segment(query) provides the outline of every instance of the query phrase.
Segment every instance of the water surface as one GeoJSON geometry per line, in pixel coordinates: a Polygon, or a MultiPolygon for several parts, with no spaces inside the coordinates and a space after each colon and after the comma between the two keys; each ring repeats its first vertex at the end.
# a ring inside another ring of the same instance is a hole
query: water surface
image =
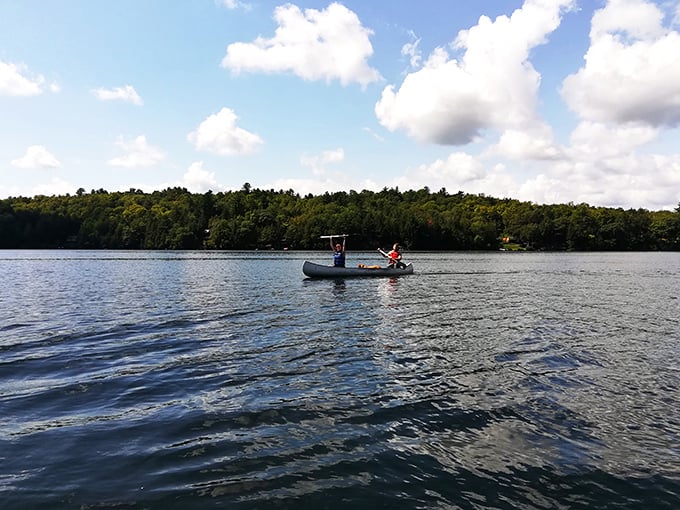
{"type": "MultiPolygon", "coordinates": [[[[62,251],[0,251],[0,508],[680,508],[680,347],[680,253],[405,253],[417,274],[400,278],[309,280],[300,272],[304,259],[330,263],[330,252],[98,252],[62,251]]],[[[373,253],[349,253],[348,264],[379,262],[373,253]]]]}

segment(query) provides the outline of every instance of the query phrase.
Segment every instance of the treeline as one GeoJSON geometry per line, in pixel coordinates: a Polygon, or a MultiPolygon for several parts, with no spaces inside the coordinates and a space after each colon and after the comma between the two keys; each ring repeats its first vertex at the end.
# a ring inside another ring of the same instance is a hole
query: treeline
{"type": "Polygon", "coordinates": [[[410,250],[493,250],[512,245],[538,250],[680,250],[680,206],[674,211],[594,207],[584,204],[539,205],[527,202],[464,193],[432,192],[426,188],[416,191],[402,191],[386,188],[381,191],[341,192],[301,196],[292,190],[282,191],[253,189],[247,182],[240,191],[196,194],[181,188],[172,188],[148,194],[132,189],[127,192],[108,192],[102,189],[87,193],[81,188],[75,195],[23,197],[0,200],[0,248],[161,249],[320,249],[326,246],[318,235],[349,233],[351,249],[374,249],[397,241],[410,250]]]}

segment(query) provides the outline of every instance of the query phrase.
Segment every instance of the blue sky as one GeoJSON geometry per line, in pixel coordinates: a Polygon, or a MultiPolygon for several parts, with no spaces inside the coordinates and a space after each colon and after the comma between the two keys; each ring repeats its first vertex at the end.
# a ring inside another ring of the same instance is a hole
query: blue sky
{"type": "Polygon", "coordinates": [[[0,197],[75,193],[78,188],[114,191],[138,188],[148,192],[178,185],[195,192],[236,190],[248,181],[253,187],[319,194],[325,191],[440,188],[545,203],[576,203],[625,208],[674,209],[680,201],[680,0],[489,0],[470,2],[443,0],[371,0],[274,2],[267,0],[118,1],[62,0],[3,0],[0,11],[0,197]]]}

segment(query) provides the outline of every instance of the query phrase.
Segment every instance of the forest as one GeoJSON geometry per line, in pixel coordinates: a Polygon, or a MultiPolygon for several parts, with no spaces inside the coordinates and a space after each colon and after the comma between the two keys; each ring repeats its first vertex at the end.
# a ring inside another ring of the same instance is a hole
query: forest
{"type": "Polygon", "coordinates": [[[427,188],[409,191],[385,187],[382,191],[340,192],[301,196],[292,190],[280,191],[254,189],[246,182],[239,191],[192,193],[183,188],[171,188],[150,193],[134,189],[124,192],[79,189],[75,195],[55,196],[15,197],[0,200],[0,249],[71,248],[75,249],[214,250],[290,249],[294,250],[325,249],[328,241],[318,239],[323,234],[352,234],[348,249],[357,250],[389,246],[396,241],[408,250],[492,250],[505,249],[594,251],[680,250],[680,205],[674,211],[596,207],[585,204],[563,204],[545,205],[460,192],[452,194],[443,189],[433,193],[427,188]]]}

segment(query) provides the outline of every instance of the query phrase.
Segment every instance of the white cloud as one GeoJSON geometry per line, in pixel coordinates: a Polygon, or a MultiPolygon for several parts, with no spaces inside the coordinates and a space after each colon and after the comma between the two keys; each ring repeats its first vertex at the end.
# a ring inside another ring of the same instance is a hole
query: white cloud
{"type": "Polygon", "coordinates": [[[150,167],[165,159],[165,153],[159,148],[149,145],[144,135],[140,135],[131,141],[125,141],[122,135],[118,137],[115,144],[127,153],[123,156],[114,158],[108,161],[108,165],[119,167],[133,168],[138,167],[150,167]]]}
{"type": "Polygon", "coordinates": [[[542,203],[561,203],[570,202],[612,207],[644,207],[654,210],[675,208],[680,198],[677,191],[680,186],[680,155],[666,156],[629,153],[624,155],[593,161],[567,160],[554,167],[547,172],[526,180],[520,187],[515,198],[542,203]]]}
{"type": "Polygon", "coordinates": [[[416,37],[416,36],[412,31],[408,34],[411,36],[412,42],[404,44],[401,51],[402,56],[409,57],[409,66],[414,69],[418,68],[420,66],[422,59],[422,54],[418,47],[422,39],[416,37]]]}
{"type": "Polygon", "coordinates": [[[61,164],[54,155],[49,152],[43,145],[33,145],[28,147],[24,156],[11,161],[12,165],[18,168],[30,169],[37,168],[57,168],[61,167],[61,164]]]}
{"type": "Polygon", "coordinates": [[[497,145],[489,149],[490,154],[496,153],[514,160],[548,160],[561,158],[563,149],[555,146],[549,129],[547,128],[542,131],[538,130],[530,131],[508,130],[502,133],[497,145]]]}
{"type": "Polygon", "coordinates": [[[424,164],[393,180],[392,186],[397,186],[401,189],[419,189],[426,186],[434,190],[445,188],[450,192],[464,191],[468,193],[482,193],[504,197],[511,196],[516,187],[502,165],[498,165],[488,168],[477,158],[464,152],[453,152],[445,160],[439,159],[429,164],[424,164]]]}
{"type": "Polygon", "coordinates": [[[613,33],[628,34],[632,37],[638,39],[657,38],[665,34],[662,25],[664,14],[657,6],[645,0],[609,0],[605,8],[599,10],[594,13],[591,24],[591,40],[595,40],[613,33]]]}
{"type": "Polygon", "coordinates": [[[182,180],[179,186],[184,187],[194,193],[204,193],[210,190],[220,190],[223,188],[218,183],[215,177],[215,173],[203,169],[203,162],[193,162],[184,175],[182,180]]]}
{"type": "Polygon", "coordinates": [[[522,132],[506,132],[498,145],[479,156],[458,152],[408,171],[390,184],[405,189],[417,189],[427,185],[430,189],[445,188],[451,192],[459,190],[469,193],[480,193],[500,197],[509,197],[537,203],[563,203],[570,202],[613,207],[645,207],[651,209],[674,209],[680,199],[680,154],[669,155],[645,153],[650,143],[655,141],[660,130],[649,125],[635,124],[616,126],[583,121],[573,132],[568,146],[557,149],[538,140],[533,141],[522,132]],[[512,156],[513,149],[519,161],[515,167],[507,167],[502,158],[512,156]]]}
{"type": "Polygon", "coordinates": [[[62,196],[76,191],[76,186],[62,179],[55,177],[48,183],[38,185],[32,188],[31,192],[26,196],[35,196],[39,195],[50,196],[62,196]]]}
{"type": "Polygon", "coordinates": [[[547,162],[543,167],[544,171],[520,183],[515,198],[541,203],[572,202],[614,207],[646,207],[652,209],[670,209],[675,207],[680,197],[677,191],[680,187],[680,154],[667,155],[644,153],[647,144],[656,138],[659,130],[646,124],[615,126],[583,121],[572,133],[570,146],[565,148],[559,159],[547,162]]]}
{"type": "Polygon", "coordinates": [[[470,155],[462,152],[455,152],[450,154],[446,160],[439,159],[429,165],[421,165],[418,170],[420,174],[436,180],[446,180],[456,183],[460,185],[484,178],[486,174],[485,169],[479,161],[470,155]]]}
{"type": "Polygon", "coordinates": [[[563,159],[551,166],[535,178],[529,179],[521,186],[519,198],[544,201],[548,198],[616,207],[643,206],[649,208],[674,208],[680,199],[680,153],[665,154],[649,152],[653,142],[657,147],[664,147],[659,143],[668,128],[680,125],[680,33],[663,26],[664,14],[660,6],[645,0],[609,0],[605,6],[593,14],[590,35],[590,46],[585,56],[585,64],[580,70],[564,79],[561,91],[563,98],[581,120],[571,135],[570,146],[564,149],[563,159]]]}
{"type": "Polygon", "coordinates": [[[328,164],[337,163],[343,161],[345,156],[344,151],[341,147],[337,149],[323,151],[320,155],[310,156],[305,155],[301,157],[301,165],[311,168],[314,175],[323,175],[325,172],[325,168],[328,164]]]}
{"type": "MultiPolygon", "coordinates": [[[[675,208],[680,198],[680,155],[669,156],[644,154],[625,149],[616,132],[600,133],[591,144],[614,142],[618,150],[612,148],[608,153],[586,152],[591,148],[578,144],[574,147],[566,149],[561,158],[545,160],[532,168],[533,174],[508,168],[502,163],[494,162],[462,152],[451,153],[446,159],[439,159],[406,172],[392,181],[389,186],[397,186],[401,189],[419,189],[426,186],[433,190],[444,188],[451,192],[481,193],[497,197],[505,197],[538,203],[565,203],[570,202],[613,207],[646,207],[654,210],[675,208]]],[[[635,135],[631,131],[625,135],[631,138],[635,135]]],[[[525,161],[521,166],[525,171],[528,165],[525,161]]],[[[584,128],[581,135],[585,135],[588,129],[584,128]]],[[[595,134],[597,128],[590,132],[595,134]]]]}
{"type": "Polygon", "coordinates": [[[657,155],[642,152],[646,145],[657,137],[659,129],[646,125],[637,125],[609,126],[599,123],[583,122],[573,131],[566,158],[552,169],[553,176],[561,179],[562,195],[577,195],[572,201],[584,202],[610,206],[619,206],[643,202],[648,207],[668,207],[677,203],[679,197],[677,191],[680,187],[680,155],[657,155]]]}
{"type": "Polygon", "coordinates": [[[42,94],[45,78],[41,75],[30,76],[25,65],[21,64],[8,63],[0,61],[0,95],[15,96],[33,96],[42,94]]]}
{"type": "Polygon", "coordinates": [[[239,8],[245,9],[246,10],[250,10],[251,7],[250,4],[243,2],[239,0],[216,0],[216,4],[217,3],[228,9],[233,10],[239,8]]]}
{"type": "MultiPolygon", "coordinates": [[[[408,171],[392,183],[402,188],[427,187],[512,197],[540,203],[572,202],[617,207],[675,208],[680,198],[680,157],[666,130],[680,126],[680,34],[662,25],[666,4],[640,0],[611,0],[592,17],[591,42],[583,68],[565,80],[561,91],[564,99],[579,118],[568,145],[562,146],[554,142],[552,130],[536,113],[540,76],[530,63],[530,52],[558,27],[563,11],[575,5],[569,1],[528,0],[509,17],[502,16],[493,21],[482,16],[475,27],[459,33],[453,48],[466,50],[454,59],[446,48],[437,48],[423,63],[420,69],[407,75],[400,87],[387,86],[375,109],[379,122],[389,130],[402,130],[424,143],[459,144],[486,142],[497,133],[497,142],[482,149],[478,157],[459,152],[408,171]]],[[[404,47],[403,55],[416,54],[416,48],[404,47]]]]}
{"type": "Polygon", "coordinates": [[[374,131],[371,128],[367,127],[363,127],[362,130],[370,135],[376,140],[380,142],[384,142],[385,138],[374,131]]]}
{"type": "Polygon", "coordinates": [[[236,126],[237,116],[230,108],[222,108],[218,113],[211,115],[202,122],[195,131],[191,132],[186,138],[198,149],[224,155],[246,154],[255,151],[264,141],[257,135],[236,126]]]}
{"type": "Polygon", "coordinates": [[[640,122],[655,126],[676,126],[680,124],[680,33],[662,28],[663,13],[655,4],[641,0],[610,0],[604,8],[596,12],[592,20],[591,45],[585,57],[585,66],[565,79],[561,93],[568,105],[581,117],[586,120],[617,123],[640,122]]]}
{"type": "Polygon", "coordinates": [[[311,193],[316,194],[354,189],[378,189],[376,184],[366,180],[358,182],[345,172],[332,172],[327,169],[328,165],[334,164],[344,161],[345,157],[344,149],[338,148],[331,150],[327,150],[313,156],[303,155],[300,160],[301,165],[311,169],[312,177],[306,178],[279,178],[266,185],[265,189],[281,189],[285,190],[292,189],[303,195],[311,193]]]}
{"type": "Polygon", "coordinates": [[[444,47],[435,49],[418,71],[408,74],[398,89],[391,85],[387,86],[375,107],[375,112],[380,123],[391,131],[403,129],[412,137],[424,142],[451,145],[461,145],[474,141],[485,129],[524,129],[540,124],[536,112],[536,97],[541,78],[529,61],[530,51],[537,46],[546,42],[546,37],[559,26],[563,10],[573,7],[574,0],[526,0],[522,8],[515,11],[511,17],[499,16],[494,22],[485,16],[480,17],[478,25],[460,32],[453,44],[455,50],[465,50],[460,59],[452,58],[444,47]]]}
{"type": "MultiPolygon", "coordinates": [[[[176,187],[184,188],[193,193],[204,193],[208,191],[227,191],[229,188],[218,183],[215,172],[205,171],[203,161],[196,161],[190,165],[180,179],[170,182],[166,181],[161,183],[151,184],[140,182],[120,186],[119,191],[126,191],[131,188],[144,190],[147,193],[163,190],[176,187]]],[[[239,188],[233,188],[234,191],[239,188]]]]}
{"type": "Polygon", "coordinates": [[[544,174],[540,174],[527,180],[519,186],[516,195],[512,198],[542,204],[566,203],[571,201],[575,203],[581,203],[582,201],[575,198],[574,188],[570,189],[564,186],[564,181],[560,179],[555,179],[544,174]]]}
{"type": "Polygon", "coordinates": [[[363,86],[381,79],[380,73],[368,65],[367,60],[374,52],[369,39],[372,31],[364,27],[355,13],[339,3],[333,2],[325,10],[307,9],[303,12],[295,5],[287,4],[275,8],[274,17],[279,26],[273,38],[267,39],[259,36],[253,43],[238,42],[229,45],[221,66],[236,72],[261,72],[268,73],[291,72],[306,80],[323,80],[329,82],[337,78],[344,86],[355,81],[363,86]]]}
{"type": "Polygon", "coordinates": [[[122,87],[115,87],[110,89],[98,88],[91,91],[99,100],[106,101],[112,101],[117,100],[130,103],[140,106],[144,103],[136,91],[133,86],[129,85],[122,87]]]}
{"type": "Polygon", "coordinates": [[[579,124],[572,133],[570,153],[572,158],[578,160],[594,160],[626,154],[652,141],[658,136],[659,130],[651,126],[640,124],[631,124],[610,127],[605,124],[584,121],[579,124]]]}

